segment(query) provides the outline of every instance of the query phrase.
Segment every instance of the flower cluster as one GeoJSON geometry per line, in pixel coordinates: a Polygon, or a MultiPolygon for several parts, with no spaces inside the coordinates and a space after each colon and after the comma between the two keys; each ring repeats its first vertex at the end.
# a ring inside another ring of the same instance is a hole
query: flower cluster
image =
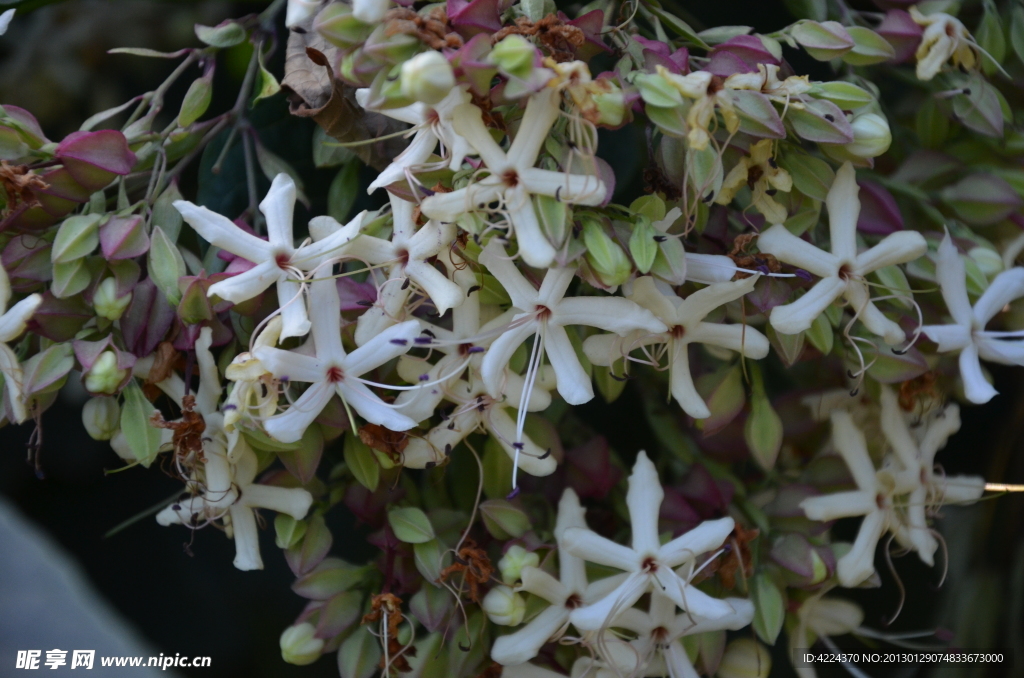
{"type": "Polygon", "coordinates": [[[259,16],[195,29],[204,46],[180,52],[181,65],[159,90],[92,118],[58,144],[48,140],[31,114],[11,105],[0,108],[0,364],[3,422],[36,424],[69,378],[82,377],[84,425],[129,464],[163,463],[183,484],[182,494],[156,515],[160,526],[215,527],[235,541],[237,569],[262,569],[258,531],[272,511],[276,540],[308,605],[280,639],[284,660],[303,665],[337,650],[341,676],[623,676],[768,675],[770,646],[785,629],[793,649],[846,632],[868,635],[859,606],[824,593],[878,583],[875,559],[900,549],[935,567],[941,543],[940,508],[977,502],[988,487],[979,475],[946,475],[936,457],[961,427],[959,403],[985,404],[998,394],[982,363],[1024,366],[1024,269],[1014,263],[1024,245],[1020,157],[962,140],[953,155],[901,148],[869,73],[897,73],[920,84],[916,134],[934,149],[950,135],[951,118],[968,139],[1004,136],[1004,94],[991,81],[993,10],[986,5],[987,38],[973,36],[954,16],[913,7],[878,14],[844,9],[843,21],[802,19],[770,35],[735,25],[698,32],[653,2],[598,9],[570,18],[549,2],[455,0],[421,7],[382,0],[288,0],[284,20],[289,33],[283,81],[267,70],[279,2],[259,16]],[[339,167],[328,196],[308,195],[303,177],[255,123],[249,105],[272,106],[287,89],[293,115],[316,121],[313,155],[318,168],[339,167]],[[255,49],[236,107],[206,119],[219,52],[249,41],[255,49]],[[323,517],[340,503],[368,527],[379,556],[359,566],[329,555],[333,537],[323,517]],[[201,67],[172,126],[153,127],[169,86],[193,65],[201,67]],[[243,209],[204,187],[235,156],[246,181],[243,209]],[[653,440],[658,448],[611,450],[601,412],[621,409],[633,440],[653,440]],[[813,81],[784,59],[783,45],[840,68],[834,81],[813,81]],[[199,195],[186,200],[176,180],[202,152],[199,195]],[[853,544],[832,537],[832,524],[845,517],[862,519],[853,544]],[[132,108],[121,129],[92,131],[132,108]]]}

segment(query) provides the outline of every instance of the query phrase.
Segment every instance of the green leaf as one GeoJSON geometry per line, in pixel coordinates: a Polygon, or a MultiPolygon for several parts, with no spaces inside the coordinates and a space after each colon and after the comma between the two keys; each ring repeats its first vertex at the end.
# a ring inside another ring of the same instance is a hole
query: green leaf
{"type": "Polygon", "coordinates": [[[71,216],[63,221],[57,232],[51,251],[51,261],[55,264],[66,264],[91,254],[99,243],[98,227],[103,215],[97,214],[71,216]]]}
{"type": "Polygon", "coordinates": [[[301,541],[305,534],[308,526],[306,522],[301,520],[297,520],[287,514],[279,513],[275,518],[274,524],[275,528],[275,544],[282,549],[288,549],[294,547],[301,541]]]}
{"type": "Polygon", "coordinates": [[[883,286],[884,289],[883,296],[896,295],[891,301],[909,309],[913,309],[912,294],[910,285],[903,271],[899,266],[893,265],[878,269],[875,273],[879,281],[883,286]]]}
{"type": "Polygon", "coordinates": [[[505,540],[515,537],[520,537],[530,529],[530,521],[526,514],[506,500],[502,499],[493,499],[481,503],[479,508],[480,514],[488,531],[494,538],[505,540]]]}
{"type": "Polygon", "coordinates": [[[173,205],[174,201],[184,199],[178,188],[177,182],[171,182],[169,186],[164,190],[154,203],[151,222],[155,226],[160,227],[169,242],[176,243],[180,232],[183,221],[180,213],[173,205]]]}
{"type": "Polygon", "coordinates": [[[102,122],[111,118],[122,112],[130,107],[139,103],[137,96],[120,105],[95,114],[86,119],[79,128],[80,131],[91,131],[94,127],[102,122]]]}
{"type": "Polygon", "coordinates": [[[831,352],[834,342],[834,334],[833,329],[826,315],[822,313],[813,321],[811,326],[806,332],[806,336],[813,346],[820,351],[823,355],[827,355],[831,352]]]}
{"type": "Polygon", "coordinates": [[[263,55],[262,51],[258,55],[258,65],[259,71],[257,83],[255,90],[256,95],[252,103],[254,104],[261,100],[272,96],[276,94],[281,90],[281,86],[275,76],[266,69],[263,62],[263,55]]]}
{"type": "Polygon", "coordinates": [[[35,355],[24,363],[22,376],[24,388],[24,392],[28,395],[38,396],[58,390],[63,387],[67,375],[74,367],[75,362],[72,345],[68,343],[53,344],[44,351],[35,355]]]}
{"type": "Polygon", "coordinates": [[[759,574],[752,580],[752,594],[751,598],[755,607],[755,614],[752,625],[759,638],[770,646],[774,644],[781,630],[785,617],[785,602],[782,593],[772,580],[765,574],[759,574]]]}
{"type": "Polygon", "coordinates": [[[765,391],[760,370],[754,362],[748,365],[753,380],[753,386],[750,400],[751,410],[744,427],[744,437],[755,461],[767,472],[774,467],[783,441],[783,427],[782,420],[772,407],[765,391]]]}
{"type": "Polygon", "coordinates": [[[124,401],[121,412],[121,430],[130,449],[135,457],[143,466],[148,468],[158,454],[161,443],[161,435],[160,430],[150,426],[150,419],[156,409],[145,397],[136,380],[132,379],[123,391],[124,401]]]}
{"type": "Polygon", "coordinates": [[[285,451],[294,451],[301,447],[301,440],[290,443],[285,443],[274,439],[261,430],[242,427],[239,429],[248,443],[256,450],[275,453],[285,451]]]}
{"type": "Polygon", "coordinates": [[[710,50],[711,48],[697,33],[691,26],[681,19],[657,6],[653,3],[648,3],[647,8],[671,30],[682,37],[693,45],[705,50],[710,50]]]}
{"type": "Polygon", "coordinates": [[[484,495],[490,499],[497,499],[504,498],[508,493],[512,485],[512,461],[504,448],[494,436],[488,436],[484,446],[482,462],[484,468],[483,479],[483,487],[484,495]]]}
{"type": "Polygon", "coordinates": [[[1010,39],[1010,43],[1019,61],[1024,65],[1024,6],[1017,4],[1011,11],[1010,39]]]}
{"type": "Polygon", "coordinates": [[[308,208],[310,204],[309,200],[305,193],[303,181],[294,168],[282,158],[268,150],[262,143],[256,142],[256,149],[257,161],[266,178],[272,182],[277,175],[283,173],[288,175],[295,183],[297,199],[308,208]]]}
{"type": "Polygon", "coordinates": [[[862,66],[875,64],[890,60],[895,57],[895,49],[884,37],[867,28],[859,26],[852,26],[845,28],[855,43],[853,49],[842,57],[843,61],[854,66],[862,66]]]}
{"type": "Polygon", "coordinates": [[[805,332],[801,332],[797,334],[785,334],[777,333],[772,326],[768,325],[766,334],[776,353],[787,367],[792,366],[799,358],[803,350],[805,338],[805,332]]]}
{"type": "Polygon", "coordinates": [[[828,163],[818,158],[802,152],[787,152],[780,157],[778,162],[782,168],[787,170],[792,177],[794,185],[801,193],[815,200],[824,201],[834,179],[834,172],[828,163]]]}
{"type": "Polygon", "coordinates": [[[376,674],[381,657],[381,651],[379,642],[376,637],[372,635],[368,626],[359,626],[345,641],[340,647],[337,659],[340,678],[369,678],[376,674]]]}
{"type": "Polygon", "coordinates": [[[323,128],[318,125],[314,129],[312,146],[314,163],[317,168],[323,168],[339,166],[349,161],[355,156],[353,152],[340,144],[326,133],[323,128]]]}
{"type": "Polygon", "coordinates": [[[328,214],[342,224],[346,223],[349,215],[356,200],[360,189],[359,172],[361,161],[353,155],[342,167],[335,176],[328,190],[327,200],[328,214]]]}
{"type": "Polygon", "coordinates": [[[357,434],[350,432],[345,435],[343,453],[345,462],[358,482],[371,491],[375,491],[379,483],[380,467],[371,449],[360,440],[357,434]]]}
{"type": "Polygon", "coordinates": [[[161,227],[155,226],[152,233],[150,247],[147,257],[147,263],[150,277],[172,305],[178,305],[182,297],[179,287],[179,279],[187,274],[184,260],[177,246],[170,240],[161,227]]]}
{"type": "Polygon", "coordinates": [[[624,390],[626,385],[626,379],[622,377],[624,366],[624,359],[618,359],[611,367],[595,366],[593,376],[597,385],[599,392],[604,400],[609,404],[617,400],[624,390]],[[613,378],[612,373],[621,378],[613,378]]]}
{"type": "Polygon", "coordinates": [[[172,52],[162,52],[147,48],[131,47],[121,47],[108,50],[107,54],[125,54],[144,57],[163,58],[177,58],[184,55],[191,50],[183,49],[172,52]]]}
{"type": "Polygon", "coordinates": [[[843,109],[855,109],[873,103],[876,97],[868,91],[848,81],[835,81],[814,83],[810,93],[814,97],[830,101],[843,109]]]}
{"type": "Polygon", "coordinates": [[[177,120],[179,127],[186,128],[195,122],[206,112],[212,99],[212,80],[213,72],[210,68],[209,75],[205,74],[192,82],[183,100],[177,120]]]}
{"type": "Polygon", "coordinates": [[[442,569],[445,565],[445,550],[439,540],[435,538],[428,541],[414,544],[413,549],[415,566],[420,573],[428,582],[434,583],[440,578],[442,569]]]}
{"type": "Polygon", "coordinates": [[[388,519],[395,536],[402,542],[414,544],[422,544],[435,538],[434,530],[427,516],[421,509],[414,507],[405,507],[391,510],[388,514],[388,519]]]}
{"type": "Polygon", "coordinates": [[[219,48],[225,48],[232,47],[241,43],[246,39],[246,31],[241,25],[233,21],[227,21],[215,27],[210,27],[198,24],[195,25],[195,32],[200,41],[208,45],[219,48]]]}
{"type": "Polygon", "coordinates": [[[991,75],[997,71],[999,66],[1005,58],[1007,49],[1006,38],[997,8],[991,0],[985,0],[984,5],[984,12],[980,23],[974,34],[975,40],[981,48],[981,63],[983,72],[987,75],[991,75]]]}
{"type": "Polygon", "coordinates": [[[86,289],[91,281],[91,274],[85,258],[81,258],[65,263],[53,263],[53,278],[50,290],[55,297],[61,299],[70,297],[86,289]]]}
{"type": "Polygon", "coordinates": [[[922,146],[932,149],[940,148],[948,137],[950,128],[948,116],[942,111],[934,98],[928,97],[919,106],[916,117],[916,131],[918,140],[922,146]]]}

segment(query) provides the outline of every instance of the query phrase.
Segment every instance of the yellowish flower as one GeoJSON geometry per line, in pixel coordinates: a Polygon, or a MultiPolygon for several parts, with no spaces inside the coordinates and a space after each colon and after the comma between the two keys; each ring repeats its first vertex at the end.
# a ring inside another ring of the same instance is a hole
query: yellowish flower
{"type": "Polygon", "coordinates": [[[923,33],[921,43],[915,55],[917,61],[916,74],[919,79],[924,81],[931,80],[941,69],[946,62],[951,60],[953,67],[971,69],[977,67],[978,57],[974,43],[969,32],[959,20],[947,14],[939,12],[927,15],[922,14],[916,7],[911,7],[909,11],[914,21],[925,29],[923,33]]]}
{"type": "Polygon", "coordinates": [[[773,141],[765,138],[750,147],[750,155],[742,158],[729,172],[715,201],[717,204],[727,205],[733,200],[738,190],[745,184],[750,187],[753,195],[752,204],[766,219],[769,224],[776,224],[784,222],[788,215],[787,210],[772,197],[776,191],[789,192],[792,188],[792,178],[786,170],[778,166],[772,156],[773,141]]]}

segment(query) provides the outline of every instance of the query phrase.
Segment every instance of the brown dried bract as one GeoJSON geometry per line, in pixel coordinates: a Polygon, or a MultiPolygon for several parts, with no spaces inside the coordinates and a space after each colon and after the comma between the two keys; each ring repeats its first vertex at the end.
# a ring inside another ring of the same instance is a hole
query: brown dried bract
{"type": "Polygon", "coordinates": [[[489,666],[475,678],[501,678],[503,671],[503,666],[493,661],[489,666]]]}
{"type": "Polygon", "coordinates": [[[909,412],[916,410],[919,403],[923,404],[927,400],[940,400],[941,396],[936,387],[937,377],[935,371],[928,371],[910,380],[901,383],[898,392],[898,403],[902,410],[909,412]]]}
{"type": "Polygon", "coordinates": [[[646,193],[655,194],[659,193],[663,195],[665,200],[672,203],[682,197],[682,193],[681,188],[672,182],[654,161],[643,171],[644,190],[646,193]]]}
{"type": "Polygon", "coordinates": [[[462,573],[464,584],[469,587],[470,600],[475,603],[480,603],[480,585],[488,582],[493,572],[494,568],[485,551],[477,547],[473,540],[467,538],[458,552],[455,563],[444,569],[439,577],[439,581],[444,582],[457,573],[462,573]]]}
{"type": "Polygon", "coordinates": [[[563,62],[573,61],[576,50],[584,44],[586,39],[584,32],[580,28],[566,24],[553,13],[536,22],[532,22],[525,17],[517,18],[514,26],[506,26],[492,36],[492,45],[497,43],[507,36],[514,34],[526,37],[535,37],[541,46],[554,61],[563,62]]]}
{"type": "MultiPolygon", "coordinates": [[[[774,255],[763,253],[748,253],[749,247],[758,234],[751,233],[739,235],[734,239],[732,248],[728,255],[739,268],[754,269],[767,268],[769,272],[776,273],[781,270],[781,265],[774,255]]],[[[752,274],[739,271],[734,276],[735,281],[746,278],[752,274]]]]}
{"type": "MultiPolygon", "coordinates": [[[[415,648],[411,647],[403,653],[405,646],[398,641],[398,629],[404,618],[401,608],[402,602],[399,597],[391,593],[383,593],[371,597],[371,611],[362,618],[361,624],[376,624],[386,619],[385,633],[388,651],[386,655],[389,659],[391,667],[401,672],[409,672],[411,669],[406,656],[415,656],[415,648]]],[[[380,661],[379,668],[386,669],[383,655],[380,661]]]]}
{"type": "Polygon", "coordinates": [[[169,429],[173,431],[172,442],[175,455],[179,463],[186,466],[198,461],[205,462],[202,437],[205,430],[205,421],[201,414],[194,411],[195,403],[195,396],[190,394],[184,396],[182,402],[182,418],[177,421],[166,421],[159,412],[155,412],[150,420],[151,425],[157,428],[169,429]]]}
{"type": "Polygon", "coordinates": [[[364,424],[358,431],[359,438],[366,445],[385,454],[395,465],[402,464],[402,453],[409,443],[408,433],[402,432],[397,432],[376,424],[364,424]]]}
{"type": "Polygon", "coordinates": [[[405,34],[414,36],[432,49],[438,50],[447,49],[458,49],[464,44],[461,37],[451,29],[445,10],[440,7],[434,7],[424,16],[410,9],[400,7],[388,11],[384,18],[385,26],[385,36],[390,37],[397,34],[405,34]]]}
{"type": "Polygon", "coordinates": [[[5,193],[7,201],[6,211],[11,212],[17,207],[23,205],[27,207],[31,207],[39,204],[34,192],[47,189],[51,186],[24,165],[12,165],[5,161],[0,161],[0,185],[5,193]]]}
{"type": "Polygon", "coordinates": [[[717,572],[724,588],[731,590],[735,588],[737,575],[740,571],[741,565],[744,579],[750,578],[753,574],[754,565],[749,544],[760,535],[758,529],[746,529],[737,522],[732,533],[725,543],[729,548],[728,552],[704,569],[701,574],[706,573],[707,578],[717,572]]]}

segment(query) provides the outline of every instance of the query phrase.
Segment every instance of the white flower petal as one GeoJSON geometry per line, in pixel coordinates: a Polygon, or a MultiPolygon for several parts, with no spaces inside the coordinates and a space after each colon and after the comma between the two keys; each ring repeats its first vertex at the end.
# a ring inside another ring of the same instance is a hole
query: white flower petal
{"type": "MultiPolygon", "coordinates": [[[[557,461],[548,451],[541,448],[528,437],[524,437],[520,442],[523,446],[519,454],[519,468],[530,475],[541,477],[549,475],[557,469],[557,461]]],[[[508,441],[516,441],[516,425],[505,409],[499,405],[491,408],[484,422],[488,429],[497,439],[510,458],[515,458],[515,450],[508,441]]]]}
{"type": "Polygon", "coordinates": [[[619,297],[594,297],[574,297],[562,299],[557,306],[552,321],[562,326],[575,325],[592,326],[624,336],[635,330],[642,330],[652,333],[661,333],[667,330],[667,326],[650,311],[627,299],[619,297]]]}
{"type": "Polygon", "coordinates": [[[969,345],[972,341],[970,325],[951,324],[947,325],[924,325],[921,329],[922,333],[932,341],[938,344],[937,350],[941,352],[958,351],[969,345]]]}
{"type": "Polygon", "coordinates": [[[687,414],[696,419],[701,419],[709,417],[711,413],[706,404],[697,392],[693,382],[689,364],[688,342],[682,341],[674,341],[672,349],[670,375],[670,389],[673,397],[687,414]]]}
{"type": "Polygon", "coordinates": [[[886,525],[886,514],[879,510],[866,515],[862,522],[856,539],[850,552],[840,558],[837,564],[837,576],[841,584],[846,587],[855,587],[876,572],[873,564],[876,547],[886,525]]]}
{"type": "Polygon", "coordinates": [[[752,359],[762,359],[767,356],[770,349],[770,344],[766,336],[754,327],[739,324],[729,325],[702,322],[687,332],[687,339],[691,342],[709,344],[739,352],[752,359]]]}
{"type": "Polygon", "coordinates": [[[233,303],[240,303],[259,295],[285,275],[274,259],[263,261],[252,268],[239,274],[224,279],[210,286],[207,294],[216,296],[233,303]]]}
{"type": "Polygon", "coordinates": [[[544,330],[543,342],[548,361],[555,371],[558,392],[570,405],[578,405],[590,401],[594,396],[591,380],[582,366],[573,346],[564,328],[556,325],[549,324],[544,330]]]}
{"type": "Polygon", "coordinates": [[[342,381],[337,384],[337,391],[356,412],[370,423],[379,425],[394,431],[405,431],[416,426],[416,422],[385,403],[364,385],[357,382],[342,381]]]}
{"type": "Polygon", "coordinates": [[[259,346],[254,349],[253,354],[260,362],[266,370],[272,373],[276,378],[287,381],[310,382],[318,382],[325,378],[325,364],[316,358],[285,350],[266,346],[259,346]]]}
{"type": "Polygon", "coordinates": [[[277,512],[286,514],[298,520],[303,519],[308,512],[313,500],[312,495],[304,489],[295,487],[281,487],[257,484],[251,484],[246,486],[240,501],[246,505],[255,508],[266,508],[277,512]]]}
{"type": "Polygon", "coordinates": [[[976,404],[985,404],[999,393],[985,378],[981,368],[977,345],[971,344],[963,349],[959,358],[959,364],[965,395],[968,400],[976,404]]]}
{"type": "Polygon", "coordinates": [[[849,412],[844,410],[838,410],[831,413],[832,433],[833,445],[843,458],[859,489],[866,491],[874,492],[877,486],[876,471],[868,453],[866,442],[863,432],[855,425],[849,412]]]}
{"type": "Polygon", "coordinates": [[[713,310],[732,301],[736,300],[753,290],[759,276],[752,276],[733,282],[723,282],[710,285],[689,295],[678,308],[677,316],[680,323],[690,326],[702,320],[713,310]]]}
{"type": "Polygon", "coordinates": [[[418,320],[410,320],[388,328],[344,358],[343,367],[346,378],[359,376],[405,353],[413,344],[414,339],[420,335],[420,324],[418,320]]]}
{"type": "Polygon", "coordinates": [[[562,605],[554,605],[544,610],[522,628],[514,633],[498,637],[491,648],[491,658],[500,664],[507,666],[522,664],[537,656],[542,646],[558,632],[568,621],[570,611],[562,605]]]}
{"type": "Polygon", "coordinates": [[[438,315],[444,315],[447,311],[463,302],[465,295],[461,287],[450,280],[434,267],[423,261],[410,261],[405,267],[406,274],[411,278],[425,291],[437,309],[438,315]]]}
{"type": "Polygon", "coordinates": [[[236,550],[236,554],[233,564],[237,569],[245,571],[260,570],[264,568],[259,549],[259,538],[256,520],[253,510],[243,505],[236,504],[230,507],[229,511],[236,550]]]}
{"type": "Polygon", "coordinates": [[[662,565],[672,568],[676,567],[687,561],[695,559],[698,555],[711,552],[720,547],[733,531],[735,524],[733,518],[726,517],[718,519],[705,521],[696,527],[660,547],[658,559],[662,565]]]}
{"type": "Polygon", "coordinates": [[[866,515],[878,509],[876,502],[876,493],[863,490],[839,492],[804,499],[800,505],[809,519],[822,522],[847,517],[866,515]]]}
{"type": "Polygon", "coordinates": [[[480,263],[485,267],[490,274],[496,278],[509,295],[515,308],[525,312],[533,311],[539,297],[538,290],[531,285],[518,269],[513,261],[496,239],[492,239],[484,249],[479,258],[480,263]]]}
{"type": "Polygon", "coordinates": [[[975,334],[975,343],[981,358],[988,361],[1003,364],[1024,365],[1024,339],[1008,340],[976,335],[975,334]]]}
{"type": "MultiPolygon", "coordinates": [[[[594,604],[575,609],[570,614],[570,621],[579,629],[583,631],[594,631],[612,625],[617,614],[629,609],[648,590],[651,580],[651,576],[641,572],[633,572],[611,593],[594,604]]],[[[597,562],[588,557],[589,562],[597,562]]]]}
{"type": "Polygon", "coordinates": [[[896,232],[889,235],[873,247],[857,256],[855,266],[857,273],[864,275],[887,266],[906,263],[922,256],[927,252],[927,244],[923,236],[919,232],[906,230],[896,232]]]}
{"type": "MultiPolygon", "coordinates": [[[[277,293],[282,321],[281,340],[291,337],[301,337],[309,333],[311,325],[307,312],[305,296],[299,283],[283,277],[277,281],[277,293]]],[[[331,280],[331,287],[337,289],[331,280]]]]}
{"type": "Polygon", "coordinates": [[[526,264],[536,268],[546,268],[554,262],[556,251],[542,231],[531,199],[524,186],[520,185],[505,192],[505,209],[514,231],[519,248],[519,253],[526,264]]]}
{"type": "Polygon", "coordinates": [[[892,389],[885,385],[881,385],[880,402],[880,425],[885,436],[906,470],[915,470],[921,466],[918,447],[912,436],[896,396],[892,389]]]}
{"type": "Polygon", "coordinates": [[[856,236],[856,227],[860,210],[860,204],[858,198],[859,188],[856,182],[856,173],[851,163],[846,161],[836,173],[834,181],[826,197],[829,220],[831,247],[832,254],[840,260],[851,262],[857,257],[856,236]]]}
{"type": "Polygon", "coordinates": [[[785,263],[804,269],[821,278],[825,278],[837,275],[841,262],[837,256],[822,250],[794,235],[780,224],[773,226],[758,236],[757,244],[760,251],[774,256],[785,263]]]}
{"type": "Polygon", "coordinates": [[[241,229],[229,219],[204,207],[195,205],[190,202],[179,200],[172,204],[180,212],[184,220],[192,226],[200,236],[213,245],[253,262],[261,262],[273,257],[271,244],[241,229]]]}
{"type": "Polygon", "coordinates": [[[603,537],[588,529],[573,527],[566,528],[560,541],[560,548],[564,549],[571,554],[588,562],[604,565],[626,571],[632,571],[638,569],[640,564],[640,558],[632,549],[603,537]]]}
{"type": "Polygon", "coordinates": [[[847,283],[838,277],[824,277],[801,297],[792,303],[774,307],[771,311],[769,319],[774,329],[783,334],[796,334],[809,328],[813,322],[832,302],[846,291],[847,283]]]}
{"type": "Polygon", "coordinates": [[[481,365],[481,375],[488,393],[498,399],[506,389],[505,371],[514,353],[523,342],[532,335],[537,332],[538,324],[535,320],[529,320],[521,325],[509,330],[495,339],[484,355],[481,365]]]}
{"type": "Polygon", "coordinates": [[[265,215],[269,240],[271,245],[276,246],[282,245],[289,249],[294,247],[292,223],[296,193],[295,183],[290,176],[284,173],[279,173],[274,178],[270,189],[259,205],[260,211],[265,215]]]}
{"type": "Polygon", "coordinates": [[[264,421],[264,427],[269,434],[278,441],[289,443],[299,441],[306,429],[321,412],[335,391],[333,383],[325,381],[320,381],[313,384],[283,413],[272,416],[264,421]]]}
{"type": "Polygon", "coordinates": [[[734,261],[727,256],[692,253],[686,252],[686,276],[688,281],[709,284],[730,281],[738,270],[734,261]]]}
{"type": "Polygon", "coordinates": [[[511,145],[508,154],[508,162],[518,168],[531,167],[535,164],[538,155],[554,123],[558,119],[560,108],[560,95],[556,88],[546,88],[530,97],[516,136],[511,145]]]}
{"type": "Polygon", "coordinates": [[[1024,295],[1024,268],[1017,267],[999,273],[975,304],[973,311],[977,327],[983,327],[1010,302],[1024,295]]]}
{"type": "Polygon", "coordinates": [[[657,553],[660,546],[658,526],[659,512],[664,495],[656,469],[644,451],[640,451],[628,481],[628,489],[626,501],[630,516],[633,551],[647,558],[657,553]]]}
{"type": "Polygon", "coordinates": [[[966,280],[965,265],[947,231],[938,249],[936,265],[936,276],[941,288],[942,295],[949,311],[955,322],[960,325],[970,328],[973,322],[973,315],[966,288],[966,280]]]}

